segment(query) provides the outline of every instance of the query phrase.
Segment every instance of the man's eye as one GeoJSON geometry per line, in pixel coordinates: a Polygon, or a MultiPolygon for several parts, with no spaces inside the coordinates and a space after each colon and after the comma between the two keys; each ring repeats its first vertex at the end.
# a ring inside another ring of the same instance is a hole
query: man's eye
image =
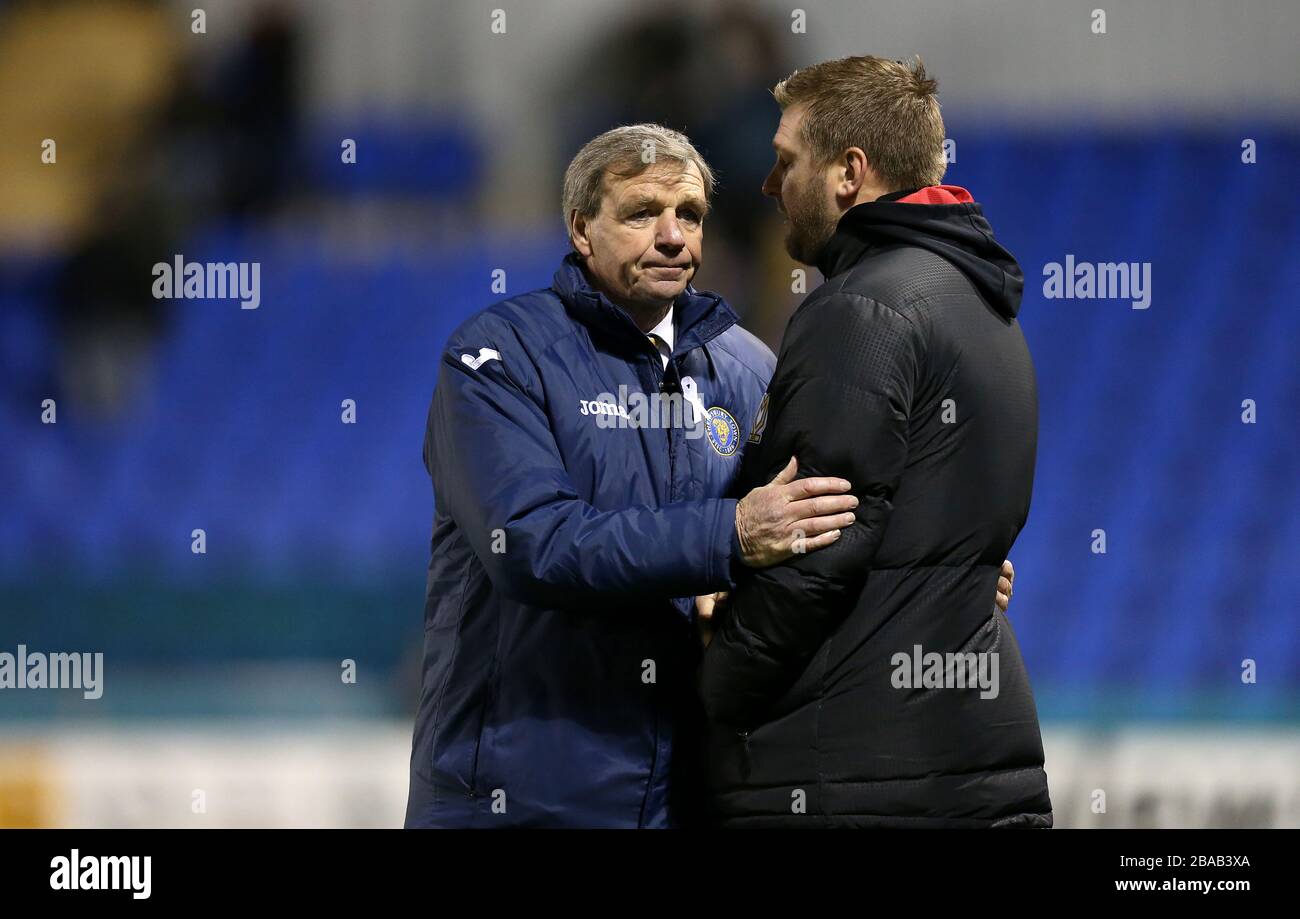
{"type": "Polygon", "coordinates": [[[700,215],[694,210],[687,209],[681,213],[682,220],[683,219],[690,222],[699,222],[701,219],[700,215]]]}
{"type": "Polygon", "coordinates": [[[630,219],[644,219],[651,215],[648,209],[641,209],[630,215],[630,219]]]}

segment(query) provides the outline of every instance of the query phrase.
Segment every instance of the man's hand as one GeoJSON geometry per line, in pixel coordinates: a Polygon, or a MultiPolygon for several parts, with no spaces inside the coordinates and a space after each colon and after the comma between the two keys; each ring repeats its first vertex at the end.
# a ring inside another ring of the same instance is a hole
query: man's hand
{"type": "Polygon", "coordinates": [[[856,497],[847,493],[852,486],[848,481],[837,477],[812,477],[796,480],[798,462],[793,456],[789,463],[768,485],[754,489],[738,502],[736,513],[736,528],[741,547],[742,561],[750,567],[766,567],[780,562],[798,553],[809,552],[832,544],[839,538],[841,529],[851,524],[856,517],[851,511],[859,505],[856,497]]]}
{"type": "Polygon", "coordinates": [[[1009,606],[1013,590],[1014,568],[1009,559],[1003,562],[996,588],[995,603],[998,609],[1005,613],[1009,606]]]}
{"type": "Polygon", "coordinates": [[[717,624],[715,613],[720,615],[730,595],[726,592],[719,592],[713,594],[698,596],[695,601],[697,615],[696,620],[697,631],[703,646],[707,648],[712,639],[717,624]]]}

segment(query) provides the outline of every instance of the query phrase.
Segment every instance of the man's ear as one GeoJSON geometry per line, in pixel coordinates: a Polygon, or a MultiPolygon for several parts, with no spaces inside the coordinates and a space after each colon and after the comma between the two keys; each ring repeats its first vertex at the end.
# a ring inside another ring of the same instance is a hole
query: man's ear
{"type": "Polygon", "coordinates": [[[569,222],[570,238],[573,248],[584,258],[590,257],[592,248],[588,233],[588,218],[580,214],[576,208],[570,213],[569,222]]]}
{"type": "Polygon", "coordinates": [[[840,177],[835,189],[836,199],[845,202],[856,201],[864,187],[871,189],[878,185],[878,179],[868,160],[864,151],[858,147],[850,147],[843,154],[838,165],[840,177]]]}

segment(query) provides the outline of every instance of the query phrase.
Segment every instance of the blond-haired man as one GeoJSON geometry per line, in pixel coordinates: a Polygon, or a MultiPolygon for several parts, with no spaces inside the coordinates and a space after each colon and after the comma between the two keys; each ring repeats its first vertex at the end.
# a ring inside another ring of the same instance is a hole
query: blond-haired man
{"type": "Polygon", "coordinates": [[[1021,272],[965,188],[942,185],[944,129],[934,82],[920,64],[855,56],[798,70],[773,90],[783,113],[773,141],[777,160],[762,189],[785,215],[790,256],[819,268],[826,280],[799,307],[788,325],[768,392],[765,424],[751,433],[738,487],[765,480],[797,452],[800,475],[845,477],[858,497],[857,520],[832,547],[741,575],[703,660],[699,686],[711,721],[708,747],[712,805],[717,820],[731,826],[1050,826],[1052,821],[1037,714],[1023,661],[1007,618],[988,602],[1003,560],[1028,516],[1038,429],[1033,364],[1016,318],[1024,285],[1021,272]]]}

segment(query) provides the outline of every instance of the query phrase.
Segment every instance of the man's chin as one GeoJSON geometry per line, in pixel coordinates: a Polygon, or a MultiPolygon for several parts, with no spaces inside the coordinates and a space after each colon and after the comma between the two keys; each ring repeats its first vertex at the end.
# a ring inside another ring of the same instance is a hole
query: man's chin
{"type": "Polygon", "coordinates": [[[793,260],[806,265],[815,266],[818,258],[829,239],[816,243],[806,234],[792,228],[787,233],[785,240],[785,248],[788,254],[793,260]]]}
{"type": "Polygon", "coordinates": [[[639,300],[651,303],[666,303],[674,301],[684,292],[689,282],[689,275],[684,275],[681,279],[672,281],[655,281],[647,280],[638,287],[639,300]]]}
{"type": "Polygon", "coordinates": [[[811,264],[812,262],[808,256],[808,245],[806,240],[800,235],[793,231],[787,234],[785,241],[785,248],[789,256],[797,262],[804,264],[811,264]]]}

